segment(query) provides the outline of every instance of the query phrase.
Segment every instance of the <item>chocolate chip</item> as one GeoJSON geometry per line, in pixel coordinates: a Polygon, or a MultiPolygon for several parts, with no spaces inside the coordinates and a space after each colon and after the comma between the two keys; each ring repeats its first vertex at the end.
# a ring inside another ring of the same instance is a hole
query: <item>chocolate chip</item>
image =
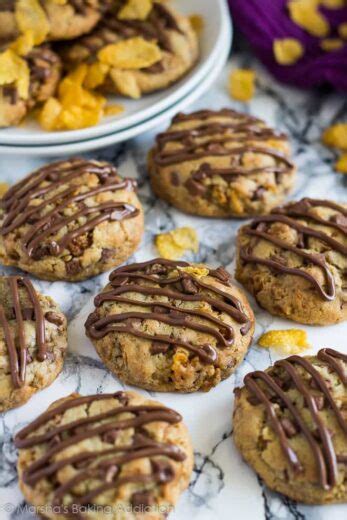
{"type": "Polygon", "coordinates": [[[198,289],[194,282],[191,278],[187,277],[184,276],[181,281],[182,287],[184,292],[188,294],[196,294],[198,291],[198,289]]]}
{"type": "Polygon", "coordinates": [[[347,228],[347,216],[340,214],[336,214],[330,218],[330,221],[333,222],[342,227],[347,228]]]}
{"type": "Polygon", "coordinates": [[[207,187],[193,178],[189,178],[185,183],[184,185],[190,194],[190,195],[195,196],[199,196],[203,197],[207,191],[207,187]]]}
{"type": "Polygon", "coordinates": [[[118,466],[114,465],[113,465],[108,468],[106,473],[105,476],[105,480],[108,484],[109,483],[113,481],[115,476],[119,473],[119,469],[118,466]]]}
{"type": "Polygon", "coordinates": [[[102,435],[102,441],[109,444],[114,444],[118,436],[118,430],[115,429],[107,432],[102,435]]]}
{"type": "Polygon", "coordinates": [[[50,256],[50,246],[48,245],[41,245],[37,247],[32,251],[30,256],[35,260],[40,260],[46,256],[50,256]]]}
{"type": "Polygon", "coordinates": [[[258,398],[258,397],[254,395],[250,395],[247,399],[247,400],[251,405],[255,406],[261,403],[261,402],[258,398]]]}
{"type": "Polygon", "coordinates": [[[153,341],[150,350],[151,354],[156,354],[165,353],[169,350],[170,346],[170,344],[159,341],[153,341]]]}
{"type": "Polygon", "coordinates": [[[154,504],[154,499],[152,494],[148,491],[140,491],[135,493],[134,493],[131,498],[131,503],[134,508],[144,508],[149,507],[154,504]]]}
{"type": "Polygon", "coordinates": [[[58,326],[63,325],[64,321],[64,320],[63,316],[57,313],[52,311],[49,311],[45,313],[45,319],[51,323],[52,323],[58,326]]]}
{"type": "Polygon", "coordinates": [[[156,481],[160,483],[165,483],[170,481],[174,478],[175,474],[173,467],[167,462],[160,460],[151,460],[152,471],[153,471],[156,481]]]}
{"type": "Polygon", "coordinates": [[[114,256],[116,251],[115,249],[111,249],[103,248],[102,250],[101,257],[101,261],[105,263],[106,263],[114,256]]]}
{"type": "Polygon", "coordinates": [[[297,429],[294,423],[288,418],[282,418],[280,422],[288,438],[290,438],[294,437],[297,433],[297,429]]]}
{"type": "Polygon", "coordinates": [[[82,267],[79,260],[77,259],[73,259],[65,264],[66,272],[67,274],[72,276],[77,274],[82,271],[82,267]]]}
{"type": "Polygon", "coordinates": [[[318,410],[322,410],[324,408],[325,404],[325,397],[322,395],[318,396],[313,396],[315,402],[318,410]]]}
{"type": "Polygon", "coordinates": [[[152,308],[152,312],[154,313],[163,314],[167,314],[169,313],[169,309],[166,308],[158,305],[154,305],[152,308]]]}
{"type": "Polygon", "coordinates": [[[180,179],[179,175],[176,171],[172,171],[170,175],[170,181],[173,186],[179,186],[180,184],[180,179]]]}
{"type": "Polygon", "coordinates": [[[146,266],[145,270],[146,274],[166,274],[167,272],[167,267],[161,264],[152,264],[147,266],[146,266]]]}
{"type": "Polygon", "coordinates": [[[252,197],[252,201],[255,201],[262,200],[265,193],[266,193],[266,189],[265,188],[260,186],[254,192],[252,197]]]}
{"type": "Polygon", "coordinates": [[[24,308],[22,311],[22,315],[24,320],[29,321],[34,321],[35,319],[35,310],[32,308],[24,308]]]}
{"type": "Polygon", "coordinates": [[[123,406],[126,406],[128,404],[129,400],[129,396],[125,393],[127,392],[119,391],[115,393],[114,393],[113,397],[117,399],[123,406]]]}

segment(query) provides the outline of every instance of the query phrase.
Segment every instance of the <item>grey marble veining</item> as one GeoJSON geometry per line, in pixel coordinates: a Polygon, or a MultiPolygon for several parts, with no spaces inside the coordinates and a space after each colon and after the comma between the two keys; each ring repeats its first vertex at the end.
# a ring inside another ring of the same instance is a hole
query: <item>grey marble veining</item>
{"type": "MultiPolygon", "coordinates": [[[[341,520],[347,517],[347,506],[306,507],[268,490],[249,467],[242,461],[233,444],[231,419],[234,387],[241,384],[244,376],[249,370],[265,368],[279,357],[277,353],[257,347],[257,339],[262,332],[271,328],[292,327],[291,323],[274,317],[259,309],[251,298],[257,319],[255,340],[245,360],[234,375],[206,394],[198,393],[191,395],[149,394],[182,413],[191,433],[195,449],[195,467],[190,486],[172,516],[173,520],[197,519],[202,520],[228,520],[233,517],[248,520],[341,520]]],[[[347,101],[345,96],[296,91],[278,84],[262,70],[247,52],[234,56],[217,82],[192,108],[218,108],[227,106],[246,111],[259,117],[290,135],[295,158],[299,171],[294,197],[310,196],[320,198],[328,197],[340,201],[347,201],[347,177],[333,172],[335,153],[321,145],[320,138],[323,128],[347,117],[347,101]],[[230,67],[251,66],[258,71],[258,87],[256,96],[247,106],[230,100],[226,87],[230,67]]],[[[26,406],[0,415],[0,520],[34,520],[35,516],[28,509],[18,488],[16,469],[16,453],[13,443],[13,434],[44,410],[52,401],[73,391],[88,393],[114,391],[124,387],[103,366],[84,334],[84,322],[91,308],[91,299],[107,281],[107,274],[79,284],[35,282],[38,288],[58,301],[69,318],[69,354],[62,374],[51,387],[34,396],[26,406]]],[[[90,156],[114,161],[122,175],[136,178],[139,183],[139,193],[146,212],[146,230],[141,247],[132,259],[138,261],[156,256],[152,237],[159,232],[185,225],[196,227],[200,239],[199,253],[187,255],[186,259],[215,265],[222,264],[233,273],[235,250],[235,237],[240,221],[215,220],[186,216],[154,198],[149,187],[146,169],[146,154],[154,138],[153,132],[129,142],[95,152],[90,156]]],[[[347,324],[341,324],[331,327],[306,327],[313,352],[328,344],[347,352],[346,340],[347,324]]],[[[7,157],[0,160],[0,181],[15,182],[33,169],[43,164],[45,160],[7,157]]],[[[0,268],[1,273],[15,270],[0,268]]]]}

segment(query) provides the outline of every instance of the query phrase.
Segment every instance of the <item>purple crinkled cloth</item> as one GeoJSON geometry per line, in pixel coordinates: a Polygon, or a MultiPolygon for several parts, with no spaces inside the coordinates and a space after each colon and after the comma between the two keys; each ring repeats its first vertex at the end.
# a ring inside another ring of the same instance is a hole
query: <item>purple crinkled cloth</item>
{"type": "MultiPolygon", "coordinates": [[[[235,27],[243,33],[251,45],[258,57],[275,77],[282,82],[293,84],[298,87],[307,88],[329,84],[341,91],[347,91],[347,40],[343,47],[338,50],[326,52],[320,48],[320,38],[312,36],[293,22],[290,18],[286,6],[289,0],[229,0],[235,27]],[[302,43],[305,49],[305,54],[296,64],[288,66],[279,65],[275,60],[273,53],[273,43],[275,39],[289,38],[296,38],[302,43]]],[[[329,38],[338,37],[337,28],[339,24],[347,22],[347,6],[339,9],[320,9],[326,17],[331,27],[329,38]]]]}

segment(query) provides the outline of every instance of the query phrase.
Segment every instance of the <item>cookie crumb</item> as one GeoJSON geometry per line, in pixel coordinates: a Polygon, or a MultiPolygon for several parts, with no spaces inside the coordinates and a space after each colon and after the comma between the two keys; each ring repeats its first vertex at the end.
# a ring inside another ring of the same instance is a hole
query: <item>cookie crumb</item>
{"type": "Polygon", "coordinates": [[[170,231],[170,232],[157,235],[155,239],[155,244],[161,257],[173,260],[181,258],[187,250],[196,253],[198,252],[199,246],[198,237],[196,232],[193,228],[187,227],[183,227],[170,231]]]}
{"type": "Polygon", "coordinates": [[[287,354],[298,354],[310,348],[312,346],[308,343],[307,332],[301,329],[288,329],[286,330],[272,330],[265,333],[258,339],[258,345],[264,348],[273,348],[278,349],[287,354]]]}
{"type": "Polygon", "coordinates": [[[202,32],[204,28],[204,20],[202,16],[197,14],[193,14],[189,16],[189,19],[192,27],[196,34],[200,35],[202,32]]]}

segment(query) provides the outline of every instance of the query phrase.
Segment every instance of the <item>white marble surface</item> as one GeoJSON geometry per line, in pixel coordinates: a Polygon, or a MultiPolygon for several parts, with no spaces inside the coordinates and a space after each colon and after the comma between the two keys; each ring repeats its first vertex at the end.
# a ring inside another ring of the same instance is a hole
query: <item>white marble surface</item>
{"type": "MultiPolygon", "coordinates": [[[[181,412],[190,430],[195,448],[195,468],[190,487],[182,497],[171,519],[227,520],[235,518],[246,520],[291,520],[341,520],[347,518],[347,506],[305,507],[267,490],[251,469],[242,461],[233,444],[231,418],[233,403],[233,387],[241,383],[244,376],[249,370],[265,368],[276,359],[276,353],[257,348],[257,338],[266,329],[293,327],[292,323],[275,318],[258,308],[252,300],[257,319],[257,326],[254,342],[245,360],[234,375],[206,394],[198,393],[192,395],[150,394],[181,412]]],[[[247,52],[234,57],[217,83],[193,108],[217,108],[228,106],[251,112],[290,134],[299,171],[294,197],[309,196],[347,201],[347,177],[333,172],[334,153],[320,145],[320,136],[323,128],[347,115],[346,97],[335,95],[315,95],[286,88],[275,83],[252,59],[247,52]],[[259,85],[256,97],[247,106],[231,101],[226,91],[227,75],[231,66],[255,66],[259,72],[259,85]]],[[[34,520],[35,516],[25,508],[25,502],[18,488],[16,470],[16,453],[12,442],[13,434],[44,410],[53,400],[77,390],[83,394],[117,390],[123,387],[103,366],[84,333],[84,321],[91,307],[91,300],[108,278],[107,274],[79,284],[35,282],[38,288],[58,301],[69,318],[69,353],[63,373],[51,387],[39,393],[25,406],[0,416],[0,520],[34,520]]],[[[199,233],[200,243],[199,253],[186,259],[218,265],[223,263],[232,273],[235,250],[235,235],[241,222],[188,217],[153,197],[148,182],[145,163],[146,153],[153,140],[153,133],[130,142],[97,152],[92,155],[115,162],[122,175],[138,178],[140,188],[140,196],[146,210],[146,230],[142,245],[132,260],[150,259],[156,254],[153,245],[153,234],[183,225],[194,226],[199,233]]],[[[329,327],[306,327],[313,352],[324,346],[333,346],[347,353],[347,323],[329,327]]],[[[0,180],[13,183],[44,162],[38,159],[12,158],[0,158],[0,180]]]]}

